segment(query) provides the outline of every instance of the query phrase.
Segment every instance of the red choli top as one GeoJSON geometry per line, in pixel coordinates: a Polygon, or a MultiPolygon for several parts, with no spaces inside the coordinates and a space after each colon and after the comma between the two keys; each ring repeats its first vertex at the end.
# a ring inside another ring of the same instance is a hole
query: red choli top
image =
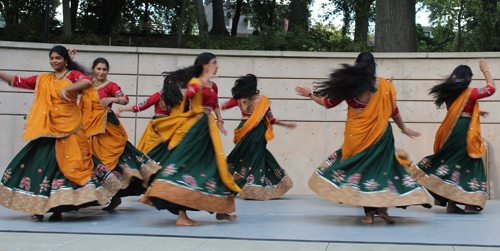
{"type": "MultiPolygon", "coordinates": [[[[487,85],[486,87],[478,88],[473,88],[471,92],[468,100],[462,112],[462,114],[472,114],[474,106],[475,101],[483,98],[491,96],[495,91],[496,90],[493,86],[487,85]]],[[[449,110],[448,106],[446,110],[449,110]]]]}
{"type": "MultiPolygon", "coordinates": [[[[338,98],[333,99],[325,98],[324,99],[324,103],[326,108],[329,109],[334,107],[338,105],[343,101],[346,100],[347,104],[351,107],[357,109],[364,109],[367,105],[366,103],[362,103],[358,101],[353,98],[342,99],[338,98]]],[[[399,114],[399,110],[397,106],[396,106],[393,112],[392,116],[395,116],[399,114]]]]}
{"type": "Polygon", "coordinates": [[[147,100],[140,103],[132,107],[134,112],[136,113],[147,109],[153,105],[154,105],[155,109],[155,116],[168,117],[172,111],[164,109],[161,104],[161,94],[159,91],[148,98],[147,100]]]}
{"type": "MultiPolygon", "coordinates": [[[[39,75],[35,75],[35,76],[28,77],[24,78],[25,77],[14,76],[14,80],[11,84],[11,86],[19,88],[34,90],[36,88],[36,84],[38,76],[39,75]]],[[[92,83],[92,79],[88,76],[87,76],[80,72],[75,70],[72,70],[63,77],[73,83],[85,79],[92,83]]]]}
{"type": "MultiPolygon", "coordinates": [[[[100,99],[110,97],[125,97],[127,100],[127,104],[129,101],[129,97],[125,95],[124,94],[121,89],[116,83],[108,81],[105,81],[108,83],[104,83],[97,87],[94,87],[96,90],[98,94],[100,99]]],[[[111,108],[113,103],[111,102],[108,106],[108,108],[111,108]]]]}
{"type": "MultiPolygon", "coordinates": [[[[238,106],[240,108],[242,115],[242,117],[249,117],[253,114],[250,112],[245,112],[241,107],[237,99],[231,98],[231,99],[227,101],[222,104],[221,109],[227,109],[238,106]]],[[[273,115],[271,109],[271,107],[269,107],[266,113],[266,115],[268,118],[271,124],[275,124],[277,120],[273,115]]]]}
{"type": "MultiPolygon", "coordinates": [[[[213,110],[217,108],[219,108],[218,97],[218,90],[217,86],[213,81],[212,84],[212,89],[204,84],[202,85],[203,89],[202,91],[203,95],[203,102],[202,104],[205,109],[213,110]]],[[[199,85],[192,84],[187,86],[185,94],[191,99],[196,95],[199,89],[199,85]]]]}

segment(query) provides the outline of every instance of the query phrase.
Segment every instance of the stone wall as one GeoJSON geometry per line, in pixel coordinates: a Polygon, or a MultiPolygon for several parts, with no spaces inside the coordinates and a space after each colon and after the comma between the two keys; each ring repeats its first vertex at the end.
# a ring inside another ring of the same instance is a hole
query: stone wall
{"type": "MultiPolygon", "coordinates": [[[[221,103],[231,97],[230,91],[235,79],[250,72],[258,76],[260,91],[271,99],[274,116],[281,120],[298,122],[295,131],[276,126],[274,131],[276,136],[267,146],[294,181],[293,194],[311,194],[307,181],[317,166],[330,154],[342,145],[346,105],[327,110],[308,99],[297,96],[294,91],[295,86],[312,86],[313,82],[327,78],[330,72],[344,63],[353,63],[358,53],[325,53],[305,52],[209,50],[216,55],[220,66],[218,73],[220,79],[213,79],[219,87],[219,95],[221,103]]],[[[413,140],[401,134],[393,122],[396,146],[409,152],[414,162],[432,153],[434,135],[446,113],[445,109],[437,111],[428,93],[429,88],[448,76],[457,65],[468,64],[475,73],[472,86],[479,87],[486,84],[478,66],[480,58],[487,58],[492,76],[499,77],[500,53],[375,53],[378,76],[389,78],[394,75],[393,82],[398,93],[398,105],[407,127],[422,133],[421,137],[413,140]]],[[[106,57],[110,63],[109,79],[119,84],[130,99],[130,105],[135,105],[161,89],[162,81],[161,72],[173,70],[191,65],[197,55],[205,50],[95,46],[74,45],[78,51],[76,61],[89,68],[96,57],[106,57]]],[[[26,143],[21,141],[24,125],[23,117],[29,112],[33,97],[32,92],[11,88],[4,83],[0,87],[0,172],[4,171],[9,162],[26,143]]],[[[51,44],[0,42],[0,71],[23,76],[28,76],[51,71],[48,54],[51,44]]],[[[490,116],[482,121],[482,136],[489,141],[490,178],[492,197],[498,197],[500,193],[500,173],[496,169],[500,164],[495,155],[496,150],[500,148],[500,134],[495,133],[500,127],[499,98],[499,93],[481,102],[481,110],[490,111],[490,116]]],[[[139,139],[153,113],[152,109],[137,114],[127,113],[121,120],[128,132],[130,141],[135,144],[139,139]]],[[[231,133],[222,140],[227,155],[233,147],[232,131],[238,124],[240,116],[239,110],[223,111],[226,129],[231,133]]]]}

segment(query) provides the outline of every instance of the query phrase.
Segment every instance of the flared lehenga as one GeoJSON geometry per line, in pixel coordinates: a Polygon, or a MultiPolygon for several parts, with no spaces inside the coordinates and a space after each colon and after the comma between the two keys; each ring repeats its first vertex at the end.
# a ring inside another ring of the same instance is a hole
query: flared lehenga
{"type": "MultiPolygon", "coordinates": [[[[238,196],[246,199],[267,200],[281,197],[293,187],[293,182],[271,153],[267,148],[267,141],[265,137],[267,127],[264,121],[262,121],[239,141],[227,158],[229,170],[244,176],[245,182],[237,183],[242,189],[238,196]]],[[[248,120],[243,120],[237,128],[241,128],[248,120]]]]}
{"type": "Polygon", "coordinates": [[[473,205],[483,209],[487,199],[487,190],[486,175],[482,158],[471,158],[467,152],[467,144],[466,139],[471,119],[466,117],[461,117],[455,125],[452,132],[439,151],[432,155],[426,157],[412,167],[410,171],[417,181],[423,186],[429,190],[440,206],[446,206],[449,200],[453,201],[459,204],[473,205]]]}

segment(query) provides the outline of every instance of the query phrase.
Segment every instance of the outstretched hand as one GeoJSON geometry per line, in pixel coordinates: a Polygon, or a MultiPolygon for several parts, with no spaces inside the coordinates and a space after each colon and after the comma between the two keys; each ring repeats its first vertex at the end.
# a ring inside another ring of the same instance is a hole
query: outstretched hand
{"type": "Polygon", "coordinates": [[[222,121],[218,121],[217,124],[219,131],[225,136],[227,136],[228,133],[225,129],[223,125],[222,121]]]}
{"type": "Polygon", "coordinates": [[[419,137],[421,134],[418,132],[417,132],[405,127],[402,132],[406,135],[410,137],[411,138],[419,137]]]}
{"type": "Polygon", "coordinates": [[[310,92],[311,94],[311,89],[307,87],[302,87],[296,86],[295,88],[296,94],[300,96],[309,97],[310,92]]]}
{"type": "Polygon", "coordinates": [[[71,60],[74,60],[76,53],[77,52],[75,47],[72,47],[69,51],[68,49],[68,53],[71,60]]]}
{"type": "Polygon", "coordinates": [[[488,71],[488,66],[486,61],[483,57],[480,61],[479,65],[481,72],[485,73],[483,72],[488,71]]]}
{"type": "Polygon", "coordinates": [[[60,99],[67,103],[71,103],[71,101],[67,96],[67,91],[63,89],[61,89],[60,92],[60,99]]]}
{"type": "Polygon", "coordinates": [[[489,116],[489,112],[485,111],[481,111],[480,109],[479,114],[480,116],[484,118],[487,118],[489,116]]]}

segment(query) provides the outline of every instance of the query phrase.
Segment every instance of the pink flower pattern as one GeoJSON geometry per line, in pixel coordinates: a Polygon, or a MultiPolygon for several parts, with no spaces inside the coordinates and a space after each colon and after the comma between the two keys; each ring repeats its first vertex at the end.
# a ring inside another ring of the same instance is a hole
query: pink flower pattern
{"type": "Polygon", "coordinates": [[[451,180],[455,182],[455,183],[459,183],[460,175],[461,174],[457,171],[454,171],[451,176],[451,180]]]}
{"type": "Polygon", "coordinates": [[[165,167],[163,173],[163,174],[167,176],[171,175],[175,173],[177,173],[177,171],[175,167],[175,165],[168,165],[166,166],[165,167]]]}
{"type": "Polygon", "coordinates": [[[347,180],[347,182],[355,184],[359,184],[361,178],[361,174],[354,174],[350,176],[349,177],[347,180]]]}
{"type": "Polygon", "coordinates": [[[477,190],[479,187],[480,186],[476,178],[471,179],[468,183],[469,185],[469,187],[473,190],[477,190]]]}
{"type": "Polygon", "coordinates": [[[372,190],[378,187],[380,185],[373,179],[370,180],[365,182],[364,184],[367,189],[372,190]]]}

